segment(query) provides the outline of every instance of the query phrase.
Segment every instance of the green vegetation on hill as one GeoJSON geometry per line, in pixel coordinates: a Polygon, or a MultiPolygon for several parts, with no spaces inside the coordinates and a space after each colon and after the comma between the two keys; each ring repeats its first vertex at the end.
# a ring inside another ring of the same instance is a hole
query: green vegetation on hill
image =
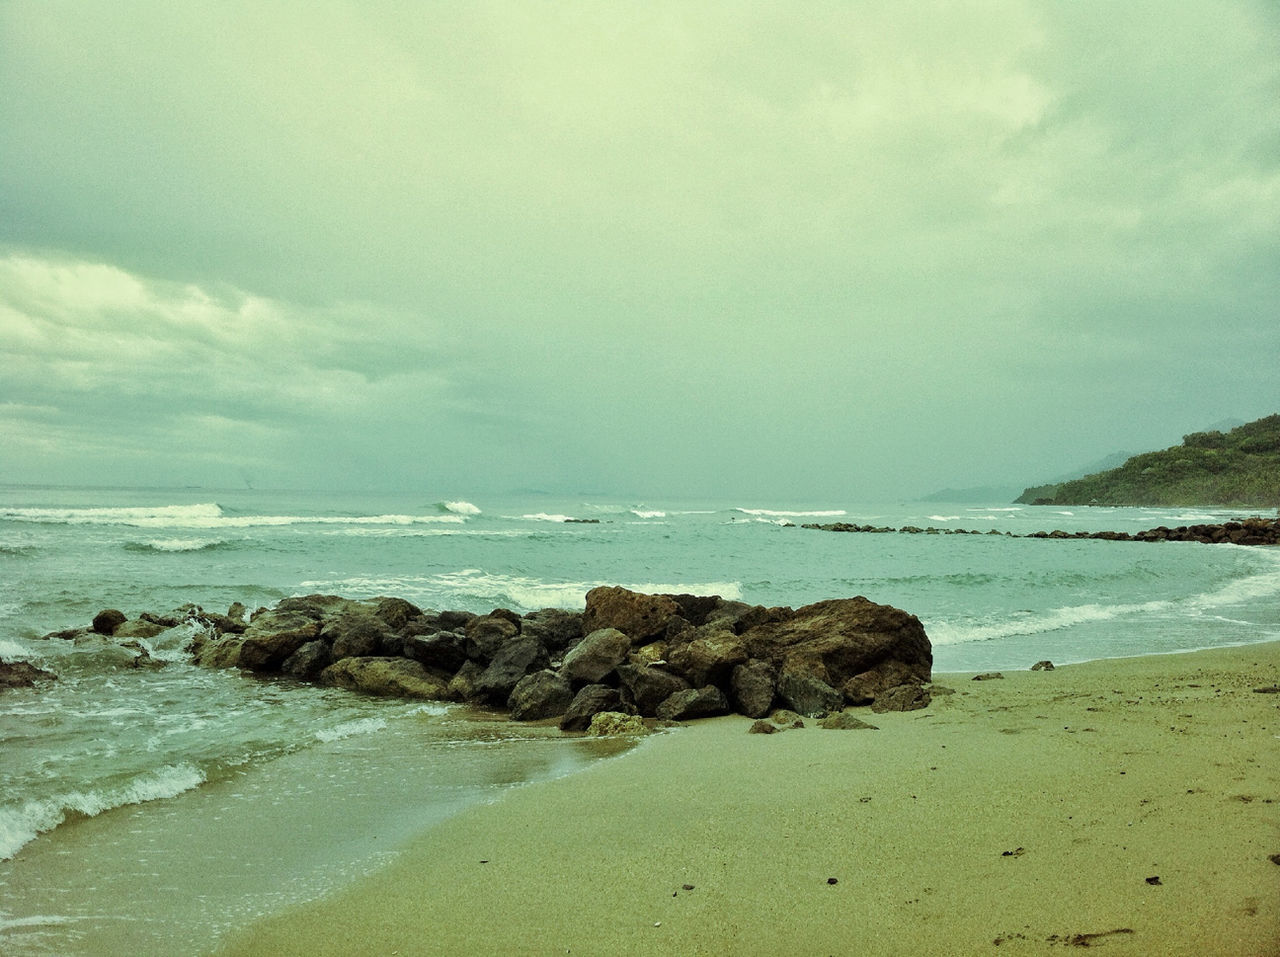
{"type": "Polygon", "coordinates": [[[1201,505],[1280,507],[1280,413],[1234,428],[1228,432],[1210,431],[1185,435],[1182,445],[1134,456],[1117,468],[1055,485],[1028,488],[1016,501],[1023,504],[1166,506],[1201,505]]]}

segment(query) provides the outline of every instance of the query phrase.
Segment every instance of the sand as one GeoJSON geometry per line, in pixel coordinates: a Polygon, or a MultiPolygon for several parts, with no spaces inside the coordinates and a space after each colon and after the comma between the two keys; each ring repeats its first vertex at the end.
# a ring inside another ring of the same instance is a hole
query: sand
{"type": "Polygon", "coordinates": [[[955,689],[921,712],[879,715],[858,711],[879,730],[825,730],[815,725],[770,735],[748,734],[749,719],[726,716],[649,737],[635,750],[564,778],[515,789],[494,804],[473,808],[428,831],[394,864],[338,895],[248,927],[228,945],[230,954],[558,954],[891,955],[1038,954],[1087,945],[1112,954],[1280,955],[1280,798],[1280,695],[1253,690],[1280,685],[1280,642],[1181,655],[1102,661],[975,682],[970,675],[935,675],[937,684],[955,689]]]}

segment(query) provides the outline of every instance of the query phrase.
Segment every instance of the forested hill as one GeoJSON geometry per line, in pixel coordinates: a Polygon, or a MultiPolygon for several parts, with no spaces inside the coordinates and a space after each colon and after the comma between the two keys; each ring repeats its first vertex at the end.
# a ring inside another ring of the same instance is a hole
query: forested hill
{"type": "Polygon", "coordinates": [[[1016,501],[1024,504],[1169,506],[1200,505],[1280,507],[1280,413],[1223,432],[1217,431],[1198,432],[1185,436],[1182,444],[1165,450],[1135,455],[1119,467],[1055,485],[1027,488],[1016,501]]]}

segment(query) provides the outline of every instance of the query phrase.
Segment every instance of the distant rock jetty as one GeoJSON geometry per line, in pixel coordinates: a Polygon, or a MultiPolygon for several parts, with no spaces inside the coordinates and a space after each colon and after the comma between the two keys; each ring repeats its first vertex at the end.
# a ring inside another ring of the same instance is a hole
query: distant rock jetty
{"type": "Polygon", "coordinates": [[[998,535],[1017,538],[1068,539],[1097,539],[1115,541],[1157,542],[1162,541],[1185,541],[1247,545],[1280,545],[1280,518],[1255,517],[1218,524],[1201,524],[1171,528],[1164,526],[1132,533],[1113,531],[1085,532],[1041,531],[1020,535],[1007,532],[908,526],[897,528],[846,523],[804,524],[801,528],[835,532],[969,535],[998,535]]]}
{"type": "Polygon", "coordinates": [[[583,612],[549,608],[522,615],[502,608],[486,614],[424,610],[401,598],[359,600],[323,595],[289,598],[247,616],[239,604],[220,616],[190,605],[169,615],[144,614],[132,620],[113,608],[100,612],[90,627],[49,634],[46,639],[111,642],[133,653],[132,666],[155,664],[141,644],[174,627],[192,629],[188,652],[196,665],[234,667],[265,675],[280,675],[371,694],[463,702],[508,709],[514,721],[557,719],[563,731],[585,731],[597,714],[610,713],[676,721],[734,712],[758,719],[779,706],[809,717],[839,711],[848,705],[867,705],[874,711],[910,711],[930,704],[931,644],[917,616],[858,597],[823,601],[799,608],[754,606],[713,596],[644,594],[617,587],[599,587],[588,592],[583,612]]]}

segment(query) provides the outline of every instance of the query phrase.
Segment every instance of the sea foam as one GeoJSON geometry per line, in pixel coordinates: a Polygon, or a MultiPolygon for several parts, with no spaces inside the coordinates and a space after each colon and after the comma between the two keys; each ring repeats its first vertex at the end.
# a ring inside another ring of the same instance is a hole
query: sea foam
{"type": "Polygon", "coordinates": [[[197,787],[206,781],[205,773],[189,762],[165,766],[139,776],[121,785],[100,790],[66,792],[38,801],[29,801],[22,805],[0,808],[0,860],[10,858],[39,834],[56,828],[73,813],[90,818],[113,808],[172,797],[197,787]]]}

